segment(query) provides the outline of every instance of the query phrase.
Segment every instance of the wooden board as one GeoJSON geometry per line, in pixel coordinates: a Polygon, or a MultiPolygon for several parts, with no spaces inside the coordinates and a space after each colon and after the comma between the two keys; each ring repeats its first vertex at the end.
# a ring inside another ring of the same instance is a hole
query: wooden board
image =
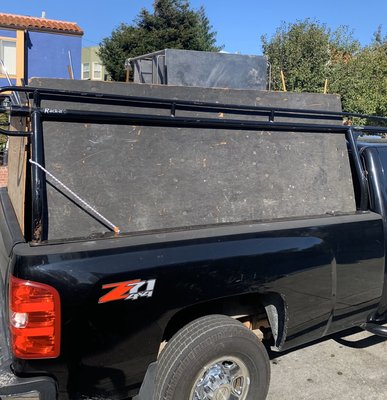
{"type": "MultiPolygon", "coordinates": [[[[44,123],[44,136],[46,167],[50,171],[123,231],[132,232],[182,227],[319,215],[335,212],[351,213],[356,211],[351,174],[344,135],[315,134],[285,132],[281,133],[220,130],[162,128],[62,123],[44,123]]],[[[340,110],[339,97],[329,95],[262,92],[251,90],[209,89],[57,80],[35,79],[30,85],[37,86],[101,92],[243,104],[257,104],[283,107],[340,110]]],[[[49,178],[47,195],[48,201],[49,239],[77,237],[106,232],[106,228],[82,210],[62,193],[62,189],[49,178]]],[[[70,108],[102,110],[102,106],[74,105],[70,108]]],[[[61,103],[48,103],[43,106],[62,108],[69,105],[61,103]]]]}
{"type": "MultiPolygon", "coordinates": [[[[19,137],[9,137],[8,162],[8,193],[23,234],[24,234],[25,224],[25,206],[26,184],[26,150],[27,138],[19,137]]],[[[25,130],[26,124],[25,119],[17,118],[11,118],[11,130],[25,130]]]]}

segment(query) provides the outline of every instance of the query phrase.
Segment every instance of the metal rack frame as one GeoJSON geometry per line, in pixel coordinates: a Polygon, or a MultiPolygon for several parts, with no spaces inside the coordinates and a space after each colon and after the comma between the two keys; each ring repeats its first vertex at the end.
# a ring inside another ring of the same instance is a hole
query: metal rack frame
{"type": "MultiPolygon", "coordinates": [[[[12,116],[31,118],[31,131],[8,131],[0,128],[0,133],[10,136],[28,137],[31,148],[31,160],[44,166],[43,134],[43,121],[122,125],[131,125],[188,128],[240,130],[314,133],[345,134],[353,160],[360,188],[360,200],[359,211],[366,211],[368,207],[368,196],[367,177],[356,146],[356,135],[360,133],[387,133],[387,127],[379,126],[343,126],[343,118],[366,118],[387,125],[387,118],[355,113],[249,106],[191,101],[129,96],[28,87],[18,87],[10,86],[0,88],[0,93],[24,92],[29,104],[21,105],[11,105],[0,107],[0,112],[7,112],[12,116]],[[144,112],[139,113],[65,109],[54,109],[41,106],[42,101],[56,101],[89,104],[102,104],[112,106],[125,106],[133,108],[168,110],[170,115],[150,115],[144,112]],[[183,112],[198,112],[205,114],[222,113],[224,117],[176,115],[183,112]],[[267,121],[237,119],[238,115],[245,116],[266,117],[267,121]],[[278,121],[279,118],[290,118],[296,121],[288,122],[278,121]],[[303,122],[306,119],[321,120],[322,123],[303,122]],[[328,120],[336,120],[338,125],[323,123],[328,120]],[[233,116],[228,118],[224,114],[233,116]]],[[[44,226],[45,228],[44,211],[47,206],[45,198],[46,188],[45,173],[32,163],[30,172],[32,180],[31,185],[31,240],[39,242],[45,237],[44,226]]]]}

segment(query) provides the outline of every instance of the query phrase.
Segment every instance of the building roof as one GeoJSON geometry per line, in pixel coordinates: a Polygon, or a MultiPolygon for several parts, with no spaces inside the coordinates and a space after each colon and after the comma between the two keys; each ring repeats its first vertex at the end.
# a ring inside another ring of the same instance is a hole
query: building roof
{"type": "Polygon", "coordinates": [[[78,35],[83,35],[83,30],[75,22],[71,22],[41,18],[18,15],[2,13],[0,13],[0,28],[22,29],[54,32],[78,35]]]}

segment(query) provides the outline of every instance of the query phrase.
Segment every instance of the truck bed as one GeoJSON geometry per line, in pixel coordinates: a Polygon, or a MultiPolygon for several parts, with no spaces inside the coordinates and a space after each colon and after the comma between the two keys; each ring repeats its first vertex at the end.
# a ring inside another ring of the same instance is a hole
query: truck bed
{"type": "Polygon", "coordinates": [[[239,299],[238,303],[248,305],[250,312],[257,303],[256,313],[262,312],[258,306],[268,294],[280,293],[286,301],[285,331],[275,337],[274,348],[283,350],[338,330],[343,326],[359,324],[380,300],[382,279],[384,270],[384,246],[376,240],[382,233],[383,227],[381,217],[373,213],[356,214],[249,224],[242,223],[185,230],[172,230],[89,240],[72,240],[35,245],[20,243],[14,246],[11,257],[11,273],[19,278],[55,285],[60,295],[62,306],[62,345],[60,357],[56,360],[25,360],[14,364],[15,372],[25,374],[54,368],[61,390],[111,398],[124,398],[137,392],[149,364],[157,359],[160,344],[176,329],[175,323],[182,323],[179,316],[200,314],[201,310],[232,313],[238,311],[227,306],[222,299],[239,299]],[[155,280],[154,289],[150,296],[126,300],[102,301],[108,292],[103,286],[116,282],[126,282],[135,279],[147,282],[155,280]],[[335,293],[336,312],[332,315],[332,289],[335,293]],[[118,377],[126,375],[130,371],[125,383],[118,377]]]}

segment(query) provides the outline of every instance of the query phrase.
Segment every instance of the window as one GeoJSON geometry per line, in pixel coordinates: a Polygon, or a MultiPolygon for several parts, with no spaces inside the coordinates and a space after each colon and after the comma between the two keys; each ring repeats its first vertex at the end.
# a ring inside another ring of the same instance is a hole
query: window
{"type": "Polygon", "coordinates": [[[16,75],[16,42],[8,40],[0,39],[0,58],[5,66],[5,72],[2,63],[0,63],[0,74],[5,74],[6,72],[10,75],[16,75]]]}
{"type": "Polygon", "coordinates": [[[82,66],[82,78],[83,80],[87,80],[90,79],[90,63],[83,63],[82,66]]]}
{"type": "Polygon", "coordinates": [[[93,75],[92,79],[97,80],[101,80],[103,79],[102,70],[102,64],[98,63],[99,62],[94,62],[93,65],[93,75]]]}

